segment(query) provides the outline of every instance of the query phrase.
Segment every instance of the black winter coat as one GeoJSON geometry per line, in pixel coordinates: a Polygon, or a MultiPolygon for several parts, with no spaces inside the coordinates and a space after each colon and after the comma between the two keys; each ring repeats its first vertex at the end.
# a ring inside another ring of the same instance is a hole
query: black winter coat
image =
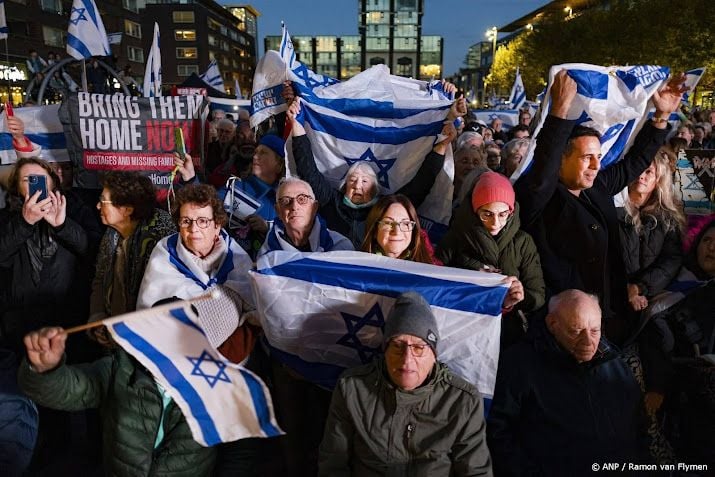
{"type": "MultiPolygon", "coordinates": [[[[365,222],[371,207],[365,207],[357,209],[352,208],[344,203],[344,193],[334,188],[317,168],[309,140],[306,135],[293,136],[293,153],[299,175],[304,180],[310,184],[320,205],[319,213],[325,220],[328,228],[350,239],[356,250],[360,249],[365,236],[365,222]]],[[[416,208],[420,206],[429,193],[444,163],[445,156],[431,151],[426,157],[413,179],[399,190],[395,192],[407,196],[416,208]]]]}
{"type": "Polygon", "coordinates": [[[526,341],[509,348],[503,356],[498,370],[494,396],[487,424],[487,441],[492,456],[495,476],[575,476],[590,475],[592,463],[615,462],[648,462],[643,443],[643,413],[640,388],[627,364],[620,359],[610,344],[602,337],[597,353],[591,361],[580,364],[556,342],[542,320],[537,320],[529,329],[526,341]]]}
{"type": "Polygon", "coordinates": [[[640,233],[637,233],[633,224],[628,221],[625,209],[619,208],[617,212],[619,219],[622,254],[627,276],[627,282],[638,285],[641,290],[641,294],[649,298],[659,293],[676,277],[683,260],[681,236],[678,229],[667,231],[663,221],[651,215],[641,215],[642,225],[640,233]]]}
{"type": "Polygon", "coordinates": [[[603,312],[605,335],[618,344],[623,343],[631,332],[628,317],[625,272],[621,251],[618,220],[612,197],[622,190],[648,167],[657,151],[664,141],[668,131],[658,129],[649,123],[640,131],[624,159],[599,173],[592,188],[582,191],[579,197],[574,196],[559,180],[561,158],[576,122],[548,116],[539,135],[532,166],[514,185],[521,210],[522,228],[532,236],[538,248],[548,295],[575,288],[598,295],[603,312]]]}

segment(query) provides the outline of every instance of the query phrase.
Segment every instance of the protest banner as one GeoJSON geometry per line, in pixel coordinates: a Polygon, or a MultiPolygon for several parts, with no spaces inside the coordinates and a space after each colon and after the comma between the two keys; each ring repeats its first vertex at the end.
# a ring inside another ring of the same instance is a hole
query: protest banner
{"type": "Polygon", "coordinates": [[[187,152],[192,155],[195,164],[199,165],[203,155],[202,132],[207,113],[207,104],[203,96],[167,96],[148,98],[133,97],[121,95],[101,95],[81,92],[65,100],[59,110],[60,119],[64,127],[69,155],[75,167],[75,184],[82,188],[100,188],[98,172],[111,170],[138,171],[148,176],[158,189],[168,189],[173,168],[174,128],[182,128],[187,152]]]}

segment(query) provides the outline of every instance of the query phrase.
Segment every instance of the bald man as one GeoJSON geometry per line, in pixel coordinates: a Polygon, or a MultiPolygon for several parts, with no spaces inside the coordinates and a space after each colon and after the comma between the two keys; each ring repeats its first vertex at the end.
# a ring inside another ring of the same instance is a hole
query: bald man
{"type": "Polygon", "coordinates": [[[512,347],[505,352],[498,371],[495,392],[487,427],[488,444],[493,458],[495,475],[505,476],[528,475],[569,476],[590,474],[592,463],[615,462],[648,462],[648,457],[641,445],[644,429],[640,422],[643,414],[640,389],[628,366],[618,356],[615,349],[601,335],[601,311],[597,297],[577,290],[566,290],[550,299],[546,320],[533,324],[528,333],[526,341],[512,347]]]}

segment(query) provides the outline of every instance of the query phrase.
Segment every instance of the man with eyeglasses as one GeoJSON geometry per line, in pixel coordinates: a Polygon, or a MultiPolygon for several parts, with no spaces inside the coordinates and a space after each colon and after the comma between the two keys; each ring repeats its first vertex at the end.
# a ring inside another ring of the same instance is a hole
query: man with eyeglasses
{"type": "Polygon", "coordinates": [[[347,371],[343,374],[334,391],[319,460],[321,476],[348,475],[475,476],[492,476],[491,459],[486,443],[482,399],[475,387],[455,375],[436,358],[439,336],[435,318],[428,303],[417,292],[407,292],[399,295],[385,323],[383,338],[384,356],[368,364],[347,371]]]}
{"type": "Polygon", "coordinates": [[[258,257],[275,250],[285,250],[307,252],[325,252],[335,250],[354,250],[351,242],[344,236],[327,228],[323,219],[317,215],[319,205],[315,198],[312,188],[308,183],[298,178],[290,177],[281,180],[277,188],[275,209],[277,217],[267,235],[266,239],[258,253],[258,257]]]}
{"type": "Polygon", "coordinates": [[[533,320],[525,340],[508,349],[500,358],[494,396],[488,418],[487,436],[496,474],[502,476],[540,475],[547,476],[576,476],[591,475],[594,464],[608,462],[649,462],[647,450],[642,447],[645,428],[641,425],[644,412],[639,386],[629,367],[610,343],[601,334],[601,310],[597,296],[571,289],[561,292],[550,300],[546,320],[533,320]]]}

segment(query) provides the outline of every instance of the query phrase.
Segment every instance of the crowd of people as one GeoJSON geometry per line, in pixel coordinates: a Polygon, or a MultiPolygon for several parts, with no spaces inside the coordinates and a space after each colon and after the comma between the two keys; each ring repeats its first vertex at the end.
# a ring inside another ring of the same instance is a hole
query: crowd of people
{"type": "MultiPolygon", "coordinates": [[[[567,117],[578,87],[563,70],[551,86],[551,106],[535,145],[532,166],[512,185],[509,178],[528,154],[532,115],[522,110],[518,124],[505,132],[502,122],[455,121],[469,115],[464,98],[453,101],[440,136],[411,180],[393,193],[386,195],[369,163],[353,163],[336,189],[319,170],[308,133],[299,119],[303,101],[287,82],[283,94],[289,106],[284,118],[298,175],[286,177],[286,142],[276,130],[256,138],[245,116],[212,118],[205,162],[176,153],[177,192],[170,211],[155,203],[155,190],[149,178],[134,172],[106,172],[95,209],[82,201],[57,174],[57,167],[34,156],[17,160],[8,182],[6,207],[0,210],[0,458],[3,475],[54,475],[77,430],[87,435],[87,475],[414,475],[579,476],[606,462],[642,464],[687,462],[715,466],[715,361],[715,215],[688,219],[674,189],[675,160],[681,148],[715,148],[715,111],[702,112],[673,131],[667,120],[680,109],[684,77],[675,74],[652,99],[655,110],[621,161],[602,170],[600,134],[567,117]],[[318,386],[271,355],[261,338],[261,321],[247,276],[257,258],[278,250],[319,253],[349,249],[396,259],[503,275],[508,290],[501,306],[501,340],[494,398],[488,400],[440,361],[440,332],[430,306],[420,294],[407,290],[397,296],[382,333],[382,352],[372,362],[344,372],[334,390],[318,386]],[[196,296],[215,289],[214,299],[194,304],[209,343],[230,362],[245,364],[267,382],[284,436],[267,439],[244,439],[206,448],[196,443],[178,406],[142,365],[115,343],[104,325],[68,337],[65,328],[196,296]],[[449,230],[441,237],[430,237],[416,214],[443,169],[450,145],[454,151],[453,212],[449,230]],[[48,194],[30,193],[29,176],[45,176],[48,194]],[[251,214],[238,213],[234,198],[248,196],[256,204],[251,214]],[[626,189],[622,207],[615,207],[613,196],[626,189]]],[[[24,144],[20,128],[9,120],[15,143],[24,144]]],[[[708,467],[695,469],[690,475],[707,475],[708,467]]]]}

